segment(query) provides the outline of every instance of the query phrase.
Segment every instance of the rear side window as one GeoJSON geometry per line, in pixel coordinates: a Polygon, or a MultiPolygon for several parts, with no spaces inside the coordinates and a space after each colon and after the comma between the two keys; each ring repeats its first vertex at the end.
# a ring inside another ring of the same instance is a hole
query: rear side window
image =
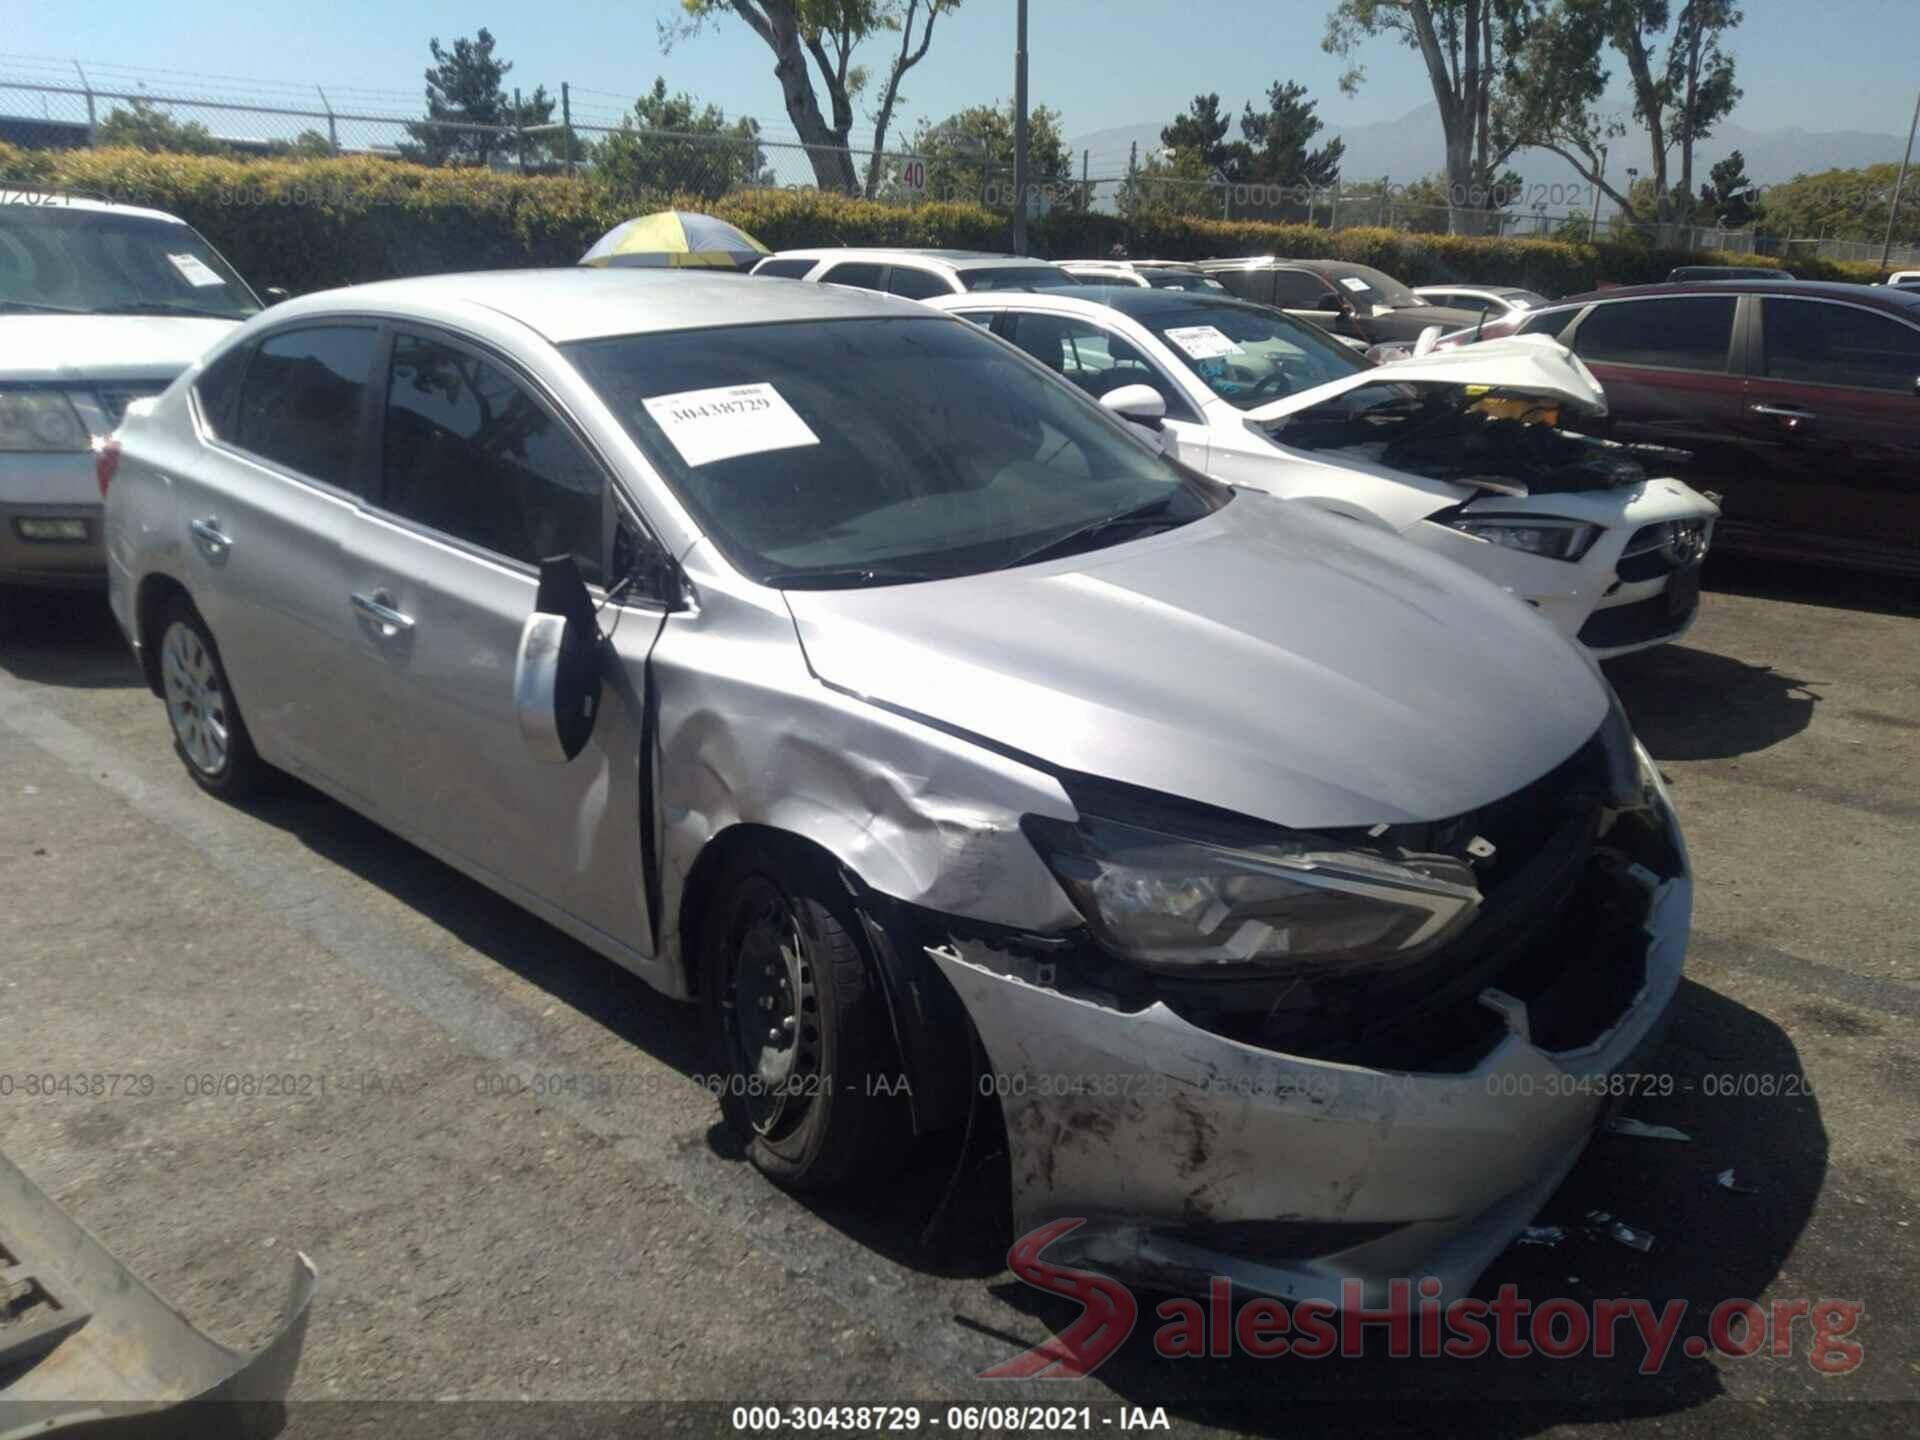
{"type": "Polygon", "coordinates": [[[311,478],[351,488],[364,398],[376,348],[377,333],[372,327],[326,327],[286,331],[263,339],[246,368],[231,440],[239,447],[311,478]]]}
{"type": "Polygon", "coordinates": [[[1576,353],[1589,362],[1626,364],[1691,371],[1725,372],[1737,300],[1731,296],[1640,300],[1599,304],[1579,325],[1572,345],[1576,353]]]}
{"type": "Polygon", "coordinates": [[[847,262],[835,266],[822,275],[820,283],[836,284],[877,291],[882,289],[882,266],[876,263],[862,262],[847,262]]]}
{"type": "Polygon", "coordinates": [[[764,261],[755,267],[752,273],[757,276],[772,276],[778,278],[802,278],[812,270],[817,263],[816,259],[790,258],[776,258],[764,261]]]}
{"type": "Polygon", "coordinates": [[[1920,330],[1885,316],[1847,306],[1808,301],[1767,298],[1763,303],[1764,374],[1774,379],[1900,391],[1911,395],[1920,379],[1920,330]]]}
{"type": "Polygon", "coordinates": [[[194,390],[202,420],[207,430],[218,439],[227,440],[232,438],[235,405],[246,364],[253,347],[243,344],[230,350],[203,371],[194,383],[194,390]]]}
{"type": "Polygon", "coordinates": [[[508,558],[529,563],[564,552],[576,556],[583,578],[598,584],[603,578],[602,545],[605,482],[602,473],[564,425],[513,377],[464,350],[421,337],[397,336],[388,386],[382,447],[383,505],[392,512],[508,558]]]}
{"type": "Polygon", "coordinates": [[[1530,313],[1510,334],[1540,334],[1558,337],[1570,322],[1574,312],[1566,310],[1530,313]]]}
{"type": "Polygon", "coordinates": [[[1316,307],[1328,291],[1327,285],[1320,277],[1309,272],[1295,271],[1274,271],[1273,276],[1273,290],[1271,303],[1282,308],[1308,309],[1316,307]]]}
{"type": "Polygon", "coordinates": [[[890,270],[887,285],[888,293],[917,300],[953,293],[952,288],[943,277],[927,271],[895,264],[890,270]]]}

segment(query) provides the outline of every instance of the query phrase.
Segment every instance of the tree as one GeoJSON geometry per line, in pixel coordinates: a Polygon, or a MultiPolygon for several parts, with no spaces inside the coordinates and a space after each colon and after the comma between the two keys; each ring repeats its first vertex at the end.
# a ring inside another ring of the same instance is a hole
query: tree
{"type": "MultiPolygon", "coordinates": [[[[1837,169],[1811,175],[1797,175],[1790,181],[1767,188],[1762,197],[1764,224],[1769,233],[1784,236],[1824,236],[1879,244],[1885,237],[1899,166],[1892,162],[1855,169],[1837,169]]],[[[1913,177],[1909,175],[1893,237],[1895,245],[1920,244],[1920,206],[1912,203],[1913,177]]]]}
{"type": "MultiPolygon", "coordinates": [[[[934,198],[980,201],[990,199],[988,181],[999,181],[1010,189],[1014,171],[1014,119],[1012,102],[1004,106],[974,105],[932,124],[923,121],[916,129],[912,150],[926,160],[929,195],[934,198]]],[[[1063,188],[1074,184],[1073,158],[1062,137],[1062,118],[1059,111],[1043,105],[1030,108],[1028,122],[1028,184],[1063,188]]]]}
{"type": "Polygon", "coordinates": [[[1316,102],[1306,99],[1306,88],[1298,83],[1277,81],[1270,86],[1265,111],[1256,111],[1249,102],[1240,121],[1248,159],[1245,173],[1250,180],[1289,187],[1307,185],[1318,188],[1337,184],[1344,142],[1337,138],[1310,152],[1307,146],[1325,126],[1314,113],[1316,102]]]}
{"type": "Polygon", "coordinates": [[[1137,166],[1120,186],[1116,201],[1119,213],[1133,220],[1146,216],[1221,216],[1223,209],[1219,180],[1226,173],[1223,166],[1209,165],[1201,148],[1162,149],[1137,166]]]}
{"type": "Polygon", "coordinates": [[[1194,157],[1202,173],[1209,175],[1216,170],[1229,177],[1241,174],[1252,156],[1245,141],[1231,141],[1226,138],[1233,124],[1232,115],[1221,111],[1219,94],[1196,95],[1187,111],[1177,117],[1159,133],[1164,147],[1178,157],[1194,157]]]}
{"type": "Polygon", "coordinates": [[[1693,208],[1694,151],[1740,99],[1733,58],[1723,47],[1724,38],[1744,17],[1726,0],[1560,0],[1552,6],[1510,16],[1503,117],[1509,139],[1557,153],[1637,219],[1667,219],[1693,208]],[[1628,132],[1622,121],[1599,110],[1609,77],[1601,58],[1608,48],[1625,61],[1632,98],[1632,114],[1646,130],[1649,146],[1648,199],[1640,210],[1601,176],[1600,148],[1628,132]],[[1679,147],[1678,182],[1671,179],[1670,156],[1679,147]]]}
{"type": "Polygon", "coordinates": [[[1744,171],[1744,156],[1736,149],[1729,156],[1711,167],[1709,184],[1701,187],[1699,205],[1712,215],[1717,224],[1729,229],[1744,229],[1754,224],[1758,213],[1758,191],[1744,171]]]}
{"type": "Polygon", "coordinates": [[[193,121],[181,122],[146,98],[132,98],[126,108],[116,107],[97,127],[96,136],[99,146],[135,148],[155,153],[167,152],[210,155],[230,153],[230,147],[215,138],[202,123],[193,121]]]}
{"type": "Polygon", "coordinates": [[[513,156],[517,141],[504,131],[551,122],[555,102],[541,86],[528,99],[517,104],[502,84],[513,64],[495,58],[495,38],[482,26],[472,39],[460,37],[446,50],[435,37],[428,42],[434,65],[425,71],[427,119],[406,126],[413,143],[399,146],[403,157],[434,165],[490,165],[496,156],[513,156]]]}
{"type": "Polygon", "coordinates": [[[685,18],[679,25],[663,23],[659,28],[663,50],[697,33],[709,20],[732,14],[746,24],[772,51],[787,113],[807,151],[819,189],[861,193],[850,146],[855,98],[864,91],[869,77],[865,67],[853,65],[852,55],[862,41],[878,33],[900,33],[900,48],[890,62],[877,111],[866,184],[868,194],[880,183],[879,163],[904,75],[926,56],[937,17],[956,8],[960,0],[681,0],[685,18]],[[815,71],[827,93],[832,119],[822,112],[813,78],[815,71]]]}
{"type": "Polygon", "coordinates": [[[285,157],[306,159],[331,157],[335,152],[333,144],[328,136],[312,128],[300,131],[292,141],[278,141],[269,143],[269,154],[276,157],[285,157]]]}
{"type": "MultiPolygon", "coordinates": [[[[1322,48],[1349,60],[1367,39],[1390,35],[1421,54],[1440,114],[1450,215],[1448,228],[1456,233],[1473,233],[1484,226],[1484,198],[1516,146],[1495,136],[1492,118],[1505,46],[1516,19],[1533,0],[1341,0],[1329,17],[1322,48]]],[[[1364,69],[1352,65],[1340,82],[1344,93],[1352,94],[1364,78],[1364,69]]]]}
{"type": "Polygon", "coordinates": [[[710,103],[702,107],[687,93],[668,95],[664,78],[656,78],[652,89],[636,101],[632,115],[590,152],[593,174],[600,183],[623,196],[685,192],[713,200],[742,185],[770,183],[757,120],[744,117],[729,124],[723,110],[710,103]]]}

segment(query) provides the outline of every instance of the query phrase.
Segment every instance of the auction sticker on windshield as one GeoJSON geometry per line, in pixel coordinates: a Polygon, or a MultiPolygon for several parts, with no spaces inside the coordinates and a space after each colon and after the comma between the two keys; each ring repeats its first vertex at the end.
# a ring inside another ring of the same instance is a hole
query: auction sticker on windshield
{"type": "Polygon", "coordinates": [[[196,287],[222,286],[226,283],[221,276],[192,253],[169,253],[167,259],[188,283],[196,287]]]}
{"type": "Polygon", "coordinates": [[[1358,277],[1341,277],[1340,282],[1345,288],[1355,292],[1363,292],[1370,288],[1367,281],[1358,277]]]}
{"type": "Polygon", "coordinates": [[[1198,326],[1171,328],[1163,332],[1168,340],[1179,346],[1187,355],[1196,360],[1209,359],[1244,353],[1241,347],[1214,326],[1202,325],[1198,326]]]}
{"type": "Polygon", "coordinates": [[[678,393],[646,399],[643,405],[688,465],[696,467],[739,456],[820,443],[816,435],[771,384],[762,382],[678,393]]]}

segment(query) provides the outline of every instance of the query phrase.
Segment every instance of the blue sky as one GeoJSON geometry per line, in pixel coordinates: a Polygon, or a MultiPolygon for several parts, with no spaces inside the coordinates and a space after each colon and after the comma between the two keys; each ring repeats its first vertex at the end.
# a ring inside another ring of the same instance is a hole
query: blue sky
{"type": "MultiPolygon", "coordinates": [[[[773,133],[788,130],[768,50],[737,20],[724,18],[663,56],[656,27],[681,13],[677,0],[608,5],[590,0],[548,0],[501,9],[435,1],[399,7],[385,0],[330,0],[323,4],[262,0],[245,7],[195,0],[139,7],[122,0],[7,0],[13,18],[0,41],[0,55],[46,56],[327,87],[337,109],[348,108],[347,88],[418,94],[430,34],[447,40],[486,25],[516,65],[510,83],[612,92],[581,96],[581,106],[618,107],[658,75],[733,114],[756,113],[773,133]]],[[[1062,110],[1068,136],[1171,117],[1195,92],[1216,91],[1234,108],[1278,77],[1303,81],[1333,124],[1358,124],[1398,117],[1431,98],[1415,56],[1383,40],[1367,48],[1368,82],[1353,100],[1336,90],[1340,64],[1318,46],[1330,0],[1220,0],[1175,5],[1164,0],[1031,0],[1030,70],[1033,99],[1062,110]]],[[[1815,6],[1751,0],[1736,40],[1746,98],[1735,118],[1752,128],[1859,129],[1904,134],[1920,72],[1914,61],[1914,0],[1821,0],[1815,6]]],[[[939,117],[966,104],[1006,98],[1012,89],[1013,0],[966,0],[959,12],[941,21],[928,59],[908,78],[906,119],[939,117]]],[[[878,40],[863,52],[877,68],[885,60],[878,40]]]]}

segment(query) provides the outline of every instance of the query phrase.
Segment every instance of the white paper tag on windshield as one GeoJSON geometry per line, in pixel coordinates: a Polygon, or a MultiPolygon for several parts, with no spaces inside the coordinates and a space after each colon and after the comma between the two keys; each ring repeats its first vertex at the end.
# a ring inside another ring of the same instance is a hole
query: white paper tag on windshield
{"type": "Polygon", "coordinates": [[[1349,276],[1340,278],[1340,283],[1346,288],[1357,293],[1367,291],[1370,287],[1367,281],[1358,277],[1349,276]]]}
{"type": "Polygon", "coordinates": [[[187,282],[196,287],[222,286],[226,283],[221,276],[192,253],[169,253],[166,257],[187,282]]]}
{"type": "Polygon", "coordinates": [[[699,466],[738,456],[820,443],[816,435],[769,382],[688,391],[644,400],[644,406],[689,466],[699,466]]]}
{"type": "Polygon", "coordinates": [[[1244,353],[1241,347],[1214,326],[1198,326],[1171,328],[1163,333],[1193,359],[1208,359],[1244,353]]]}

